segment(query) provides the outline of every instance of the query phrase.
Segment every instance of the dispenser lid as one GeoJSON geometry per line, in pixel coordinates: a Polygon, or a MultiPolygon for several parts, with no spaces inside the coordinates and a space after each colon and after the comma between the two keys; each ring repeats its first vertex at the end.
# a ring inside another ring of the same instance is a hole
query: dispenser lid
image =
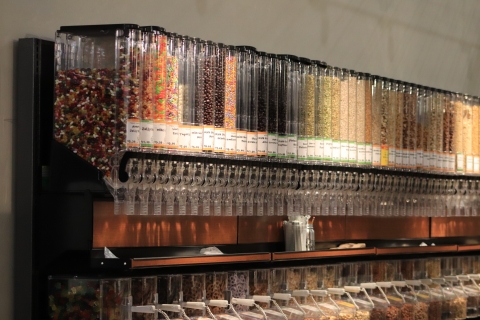
{"type": "Polygon", "coordinates": [[[139,29],[139,26],[136,24],[130,24],[116,24],[94,25],[87,25],[65,26],[60,26],[60,32],[65,32],[85,35],[96,36],[114,36],[116,30],[123,30],[127,33],[126,31],[134,29],[139,29]]]}

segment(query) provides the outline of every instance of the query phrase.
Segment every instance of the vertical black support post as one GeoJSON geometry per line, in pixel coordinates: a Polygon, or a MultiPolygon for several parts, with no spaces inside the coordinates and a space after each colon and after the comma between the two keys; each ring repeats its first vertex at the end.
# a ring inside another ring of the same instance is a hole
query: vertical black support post
{"type": "Polygon", "coordinates": [[[16,55],[14,126],[13,150],[14,154],[13,165],[14,195],[13,203],[14,223],[14,319],[40,319],[44,312],[40,311],[38,292],[40,283],[47,280],[38,278],[35,255],[37,245],[35,239],[35,220],[39,197],[42,190],[42,168],[48,170],[49,152],[48,148],[51,137],[53,110],[53,95],[52,88],[53,80],[54,42],[31,38],[25,38],[18,41],[16,55]]]}

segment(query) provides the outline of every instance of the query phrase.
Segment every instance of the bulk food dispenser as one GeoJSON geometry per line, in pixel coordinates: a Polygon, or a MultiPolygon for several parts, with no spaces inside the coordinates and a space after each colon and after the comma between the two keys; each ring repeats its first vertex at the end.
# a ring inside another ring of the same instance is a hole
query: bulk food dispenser
{"type": "Polygon", "coordinates": [[[95,167],[104,175],[104,179],[117,203],[122,203],[126,196],[126,189],[119,179],[119,167],[123,154],[128,150],[140,150],[140,134],[142,115],[145,119],[141,128],[150,130],[153,108],[153,103],[141,107],[142,84],[142,57],[143,51],[142,32],[137,25],[129,24],[116,25],[68,26],[61,27],[56,35],[55,50],[55,71],[54,136],[55,140],[95,167]]]}

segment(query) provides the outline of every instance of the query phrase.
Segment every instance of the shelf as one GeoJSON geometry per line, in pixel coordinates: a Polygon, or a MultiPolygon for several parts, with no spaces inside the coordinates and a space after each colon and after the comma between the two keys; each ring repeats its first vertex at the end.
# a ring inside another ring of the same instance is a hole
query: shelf
{"type": "Polygon", "coordinates": [[[459,252],[474,251],[480,251],[480,244],[475,244],[477,245],[460,245],[458,246],[458,250],[459,252]]]}
{"type": "Polygon", "coordinates": [[[458,247],[457,245],[445,245],[441,246],[435,246],[413,247],[403,247],[381,248],[377,248],[376,255],[387,255],[410,254],[429,253],[452,252],[456,252],[458,247]]]}
{"type": "Polygon", "coordinates": [[[288,252],[278,252],[272,253],[272,260],[275,261],[287,260],[308,259],[320,258],[343,257],[357,256],[370,255],[376,255],[376,248],[360,248],[358,249],[337,249],[317,251],[288,252]]]}
{"type": "Polygon", "coordinates": [[[141,258],[135,258],[131,259],[131,268],[156,267],[174,266],[187,265],[216,264],[221,263],[232,263],[255,262],[267,262],[271,261],[271,253],[264,252],[266,253],[239,254],[225,255],[199,256],[181,257],[163,257],[141,258]]]}

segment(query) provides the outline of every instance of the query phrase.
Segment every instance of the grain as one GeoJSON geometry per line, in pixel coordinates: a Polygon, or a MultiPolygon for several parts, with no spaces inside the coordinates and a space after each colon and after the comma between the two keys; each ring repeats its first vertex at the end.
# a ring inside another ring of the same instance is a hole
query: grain
{"type": "Polygon", "coordinates": [[[359,79],[357,82],[357,87],[356,110],[356,143],[365,143],[365,80],[359,79]]]}
{"type": "Polygon", "coordinates": [[[315,77],[311,74],[307,74],[305,82],[305,97],[304,95],[305,103],[305,135],[313,137],[315,134],[315,77]]]}
{"type": "Polygon", "coordinates": [[[348,134],[349,114],[348,106],[349,98],[349,94],[348,87],[349,89],[349,84],[348,80],[343,80],[341,81],[340,92],[340,140],[344,141],[348,141],[348,134]]]}
{"type": "Polygon", "coordinates": [[[372,85],[371,80],[369,77],[365,82],[365,141],[368,145],[372,143],[372,107],[373,109],[372,100],[372,85]]]}
{"type": "Polygon", "coordinates": [[[348,100],[349,98],[348,107],[349,108],[348,115],[348,139],[351,143],[356,141],[356,119],[357,111],[356,113],[357,101],[357,81],[355,75],[350,75],[348,82],[348,100]]]}

